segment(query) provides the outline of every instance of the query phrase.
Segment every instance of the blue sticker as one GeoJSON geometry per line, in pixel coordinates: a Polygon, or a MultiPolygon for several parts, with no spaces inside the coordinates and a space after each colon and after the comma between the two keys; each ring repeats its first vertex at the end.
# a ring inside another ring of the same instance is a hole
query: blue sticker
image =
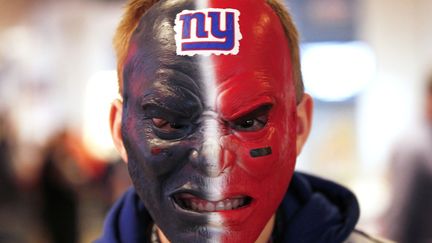
{"type": "Polygon", "coordinates": [[[218,55],[222,54],[227,55],[231,54],[234,55],[238,54],[239,50],[241,35],[239,24],[239,18],[240,12],[235,9],[227,9],[207,8],[209,9],[193,10],[184,10],[176,16],[175,25],[174,29],[176,33],[175,37],[176,41],[178,55],[185,55],[192,56],[198,54],[205,55],[209,55],[213,54],[218,55]]]}

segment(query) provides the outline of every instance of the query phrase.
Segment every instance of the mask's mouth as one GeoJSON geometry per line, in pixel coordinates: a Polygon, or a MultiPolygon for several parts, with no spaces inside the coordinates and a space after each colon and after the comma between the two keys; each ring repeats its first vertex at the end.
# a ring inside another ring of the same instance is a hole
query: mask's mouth
{"type": "Polygon", "coordinates": [[[173,196],[174,202],[181,208],[185,210],[201,213],[218,212],[222,211],[235,210],[248,206],[252,202],[252,198],[247,196],[236,196],[217,201],[210,201],[193,195],[189,193],[178,193],[173,196]]]}

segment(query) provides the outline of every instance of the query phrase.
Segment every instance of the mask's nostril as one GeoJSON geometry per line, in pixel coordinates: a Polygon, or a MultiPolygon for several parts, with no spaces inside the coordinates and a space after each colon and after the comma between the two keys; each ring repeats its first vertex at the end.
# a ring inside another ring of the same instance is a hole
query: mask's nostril
{"type": "MultiPolygon", "coordinates": [[[[218,164],[219,159],[215,157],[209,156],[209,151],[203,150],[205,149],[200,150],[192,149],[189,154],[189,160],[191,164],[194,168],[199,170],[202,173],[206,175],[211,177],[215,177],[219,175],[221,171],[220,172],[220,168],[218,164]]],[[[211,151],[210,156],[212,152],[211,151]]]]}
{"type": "Polygon", "coordinates": [[[199,154],[199,152],[197,150],[193,149],[190,154],[189,157],[189,159],[194,161],[198,160],[199,154]]]}

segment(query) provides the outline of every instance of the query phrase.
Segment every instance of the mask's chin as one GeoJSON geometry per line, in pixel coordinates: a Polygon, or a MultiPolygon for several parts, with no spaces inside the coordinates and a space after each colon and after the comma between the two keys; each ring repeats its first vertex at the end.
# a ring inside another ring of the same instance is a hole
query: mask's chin
{"type": "Polygon", "coordinates": [[[207,193],[196,186],[185,186],[173,187],[176,189],[166,190],[163,202],[158,209],[160,213],[156,215],[156,223],[163,233],[173,242],[225,242],[230,243],[239,242],[239,238],[243,242],[254,242],[259,236],[277,206],[273,200],[262,200],[262,195],[256,192],[250,193],[239,193],[237,189],[227,190],[223,193],[211,194],[207,193]]]}

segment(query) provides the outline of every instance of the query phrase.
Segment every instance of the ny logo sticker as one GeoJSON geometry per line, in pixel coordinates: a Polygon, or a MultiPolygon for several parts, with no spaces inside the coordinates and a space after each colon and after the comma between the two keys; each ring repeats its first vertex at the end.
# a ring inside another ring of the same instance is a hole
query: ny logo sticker
{"type": "Polygon", "coordinates": [[[192,56],[196,54],[207,55],[207,56],[213,54],[218,55],[222,54],[226,55],[230,54],[235,55],[239,53],[239,42],[242,37],[239,26],[239,18],[240,12],[235,9],[224,9],[211,8],[193,11],[191,10],[184,10],[176,16],[174,29],[176,33],[175,37],[177,49],[177,55],[185,55],[192,56]]]}

